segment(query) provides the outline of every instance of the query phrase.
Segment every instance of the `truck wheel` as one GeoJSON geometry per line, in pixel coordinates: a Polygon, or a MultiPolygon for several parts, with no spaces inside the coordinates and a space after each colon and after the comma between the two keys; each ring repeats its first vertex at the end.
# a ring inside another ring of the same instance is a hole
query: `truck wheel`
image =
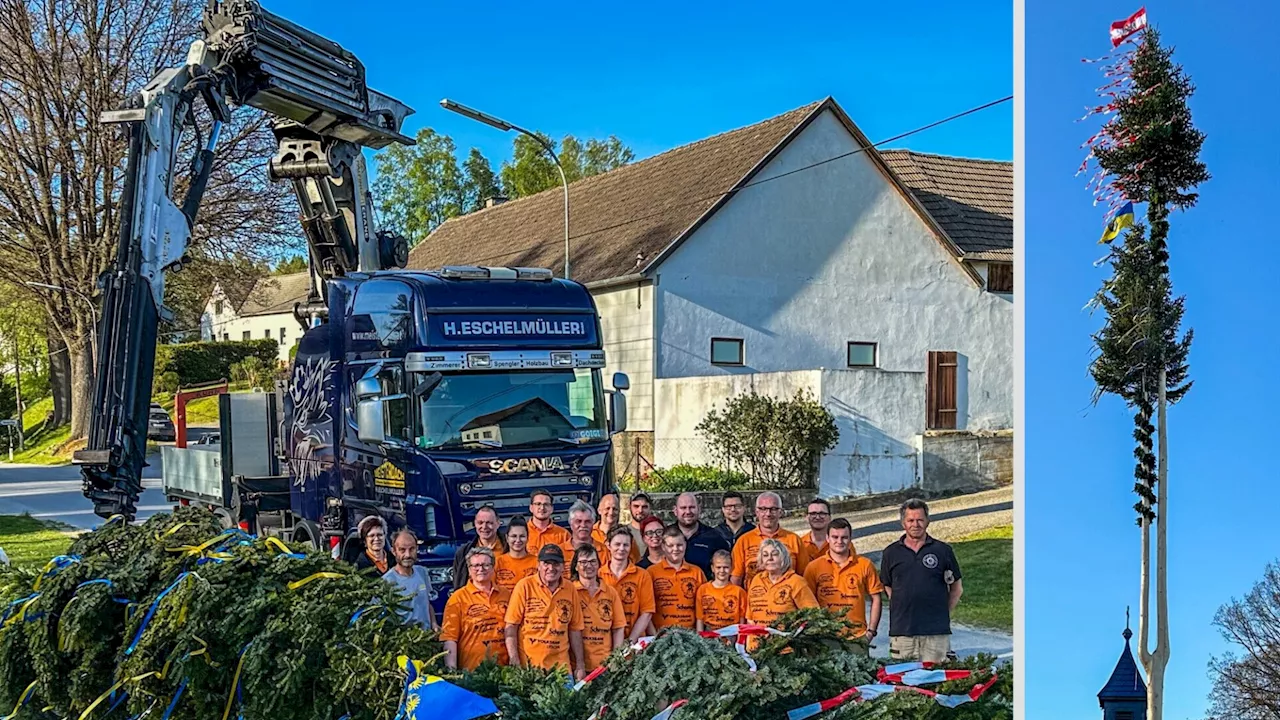
{"type": "Polygon", "coordinates": [[[315,523],[307,520],[303,520],[298,523],[294,530],[292,542],[303,545],[313,550],[320,549],[320,539],[322,535],[319,526],[315,523]]]}

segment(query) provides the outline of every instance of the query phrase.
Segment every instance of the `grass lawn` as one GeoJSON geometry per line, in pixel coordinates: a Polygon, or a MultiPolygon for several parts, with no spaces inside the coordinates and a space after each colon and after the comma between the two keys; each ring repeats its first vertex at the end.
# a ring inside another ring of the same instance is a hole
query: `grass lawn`
{"type": "Polygon", "coordinates": [[[13,566],[42,567],[53,557],[64,553],[73,540],[62,531],[70,528],[24,515],[16,516],[0,516],[0,544],[13,566]]]}
{"type": "Polygon", "coordinates": [[[1012,631],[1013,573],[1012,547],[1013,527],[1007,525],[992,528],[963,537],[951,543],[963,573],[964,594],[952,619],[964,625],[1012,631]]]}

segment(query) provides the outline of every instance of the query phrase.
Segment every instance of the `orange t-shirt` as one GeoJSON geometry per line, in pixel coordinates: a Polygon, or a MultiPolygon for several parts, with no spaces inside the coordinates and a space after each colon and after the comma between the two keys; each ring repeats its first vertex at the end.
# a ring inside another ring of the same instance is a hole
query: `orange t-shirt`
{"type": "Polygon", "coordinates": [[[811,561],[825,553],[827,550],[827,541],[820,544],[815,543],[812,538],[812,529],[801,536],[803,542],[807,553],[807,558],[811,561]]]}
{"type": "Polygon", "coordinates": [[[747,621],[756,624],[769,625],[781,615],[796,609],[818,607],[818,603],[810,587],[802,578],[791,571],[787,571],[776,583],[771,581],[768,572],[760,572],[756,574],[747,590],[747,621]]]}
{"type": "Polygon", "coordinates": [[[529,554],[522,558],[517,559],[506,553],[495,556],[495,581],[497,585],[509,591],[513,591],[516,584],[521,579],[534,575],[537,571],[537,560],[535,555],[529,554]]]}
{"type": "Polygon", "coordinates": [[[854,554],[843,565],[839,565],[828,553],[810,562],[804,574],[805,579],[813,591],[820,606],[844,611],[847,619],[856,626],[850,631],[853,637],[860,637],[866,633],[866,603],[868,598],[884,591],[884,587],[872,562],[867,558],[854,554]]]}
{"type": "MultiPolygon", "coordinates": [[[[594,541],[600,545],[607,547],[607,536],[597,525],[592,532],[592,537],[594,541]]],[[[632,541],[630,554],[631,556],[631,562],[636,563],[641,559],[640,547],[634,542],[634,533],[632,533],[632,541]]]]}
{"type": "MultiPolygon", "coordinates": [[[[732,576],[742,577],[742,587],[749,588],[751,581],[758,571],[757,567],[759,550],[762,541],[767,538],[761,534],[761,529],[757,527],[741,536],[734,545],[732,576]]],[[[783,528],[779,528],[776,534],[772,536],[788,548],[792,559],[791,570],[802,575],[807,565],[808,557],[804,543],[798,535],[783,528]]]]}
{"type": "Polygon", "coordinates": [[[444,608],[443,621],[439,637],[443,641],[452,641],[458,644],[458,668],[465,670],[473,670],[488,656],[493,656],[500,665],[507,665],[508,655],[505,644],[505,617],[511,596],[511,592],[496,585],[488,594],[469,581],[465,586],[450,595],[444,608]]]}
{"type": "Polygon", "coordinates": [[[700,568],[685,561],[678,570],[665,560],[648,568],[648,572],[652,576],[656,608],[653,618],[654,625],[659,630],[672,626],[679,626],[691,629],[695,628],[696,612],[696,591],[705,581],[705,575],[700,568]]]}
{"type": "Polygon", "coordinates": [[[617,590],[624,608],[626,619],[625,632],[630,634],[639,615],[646,613],[653,614],[656,609],[653,580],[648,571],[633,564],[627,567],[619,579],[607,566],[601,569],[601,577],[604,583],[617,590]]]}
{"type": "Polygon", "coordinates": [[[584,625],[583,641],[586,669],[589,672],[599,667],[613,650],[613,632],[626,626],[625,610],[616,590],[602,582],[592,596],[580,581],[574,584],[576,588],[584,625]]]}
{"type": "Polygon", "coordinates": [[[570,534],[568,530],[552,522],[545,530],[538,528],[532,519],[527,524],[528,533],[527,552],[536,556],[541,547],[548,544],[562,544],[570,539],[570,534]]]}
{"type": "Polygon", "coordinates": [[[745,622],[746,600],[746,591],[731,583],[722,588],[716,588],[713,582],[706,582],[697,589],[696,596],[696,618],[703,622],[704,630],[716,630],[731,625],[745,622]]]}
{"type": "MultiPolygon", "coordinates": [[[[564,572],[564,576],[567,580],[571,575],[574,555],[574,551],[578,543],[574,542],[571,538],[559,543],[555,543],[561,547],[565,557],[564,572]]],[[[592,545],[596,548],[601,565],[602,573],[604,567],[608,566],[610,559],[610,554],[607,548],[601,543],[592,538],[592,545]]]]}
{"type": "Polygon", "coordinates": [[[561,582],[554,593],[537,574],[518,582],[512,594],[505,617],[506,625],[518,625],[518,646],[522,664],[550,670],[558,665],[571,670],[569,631],[583,631],[584,625],[575,587],[571,583],[561,582]]]}

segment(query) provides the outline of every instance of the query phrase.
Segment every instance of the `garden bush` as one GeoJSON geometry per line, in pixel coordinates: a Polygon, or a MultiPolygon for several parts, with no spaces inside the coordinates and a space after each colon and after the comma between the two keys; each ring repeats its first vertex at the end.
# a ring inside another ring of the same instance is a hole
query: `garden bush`
{"type": "Polygon", "coordinates": [[[736,472],[707,465],[680,464],[667,469],[659,469],[649,475],[642,487],[649,492],[696,492],[738,490],[748,489],[751,479],[744,473],[736,472]]]}
{"type": "Polygon", "coordinates": [[[155,373],[157,377],[171,372],[176,374],[180,386],[185,387],[231,378],[231,366],[253,356],[266,367],[273,367],[277,364],[279,345],[275,340],[266,339],[231,342],[202,342],[157,346],[155,373]]]}

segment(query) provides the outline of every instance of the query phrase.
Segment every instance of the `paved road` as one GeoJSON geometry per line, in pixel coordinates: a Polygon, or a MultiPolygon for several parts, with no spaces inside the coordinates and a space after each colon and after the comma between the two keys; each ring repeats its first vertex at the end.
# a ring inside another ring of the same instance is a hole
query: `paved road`
{"type": "MultiPolygon", "coordinates": [[[[81,477],[79,469],[73,465],[51,466],[11,464],[0,463],[0,515],[13,515],[27,513],[35,517],[62,522],[77,528],[90,529],[99,525],[103,520],[94,514],[92,503],[81,494],[81,477]]],[[[149,464],[143,471],[144,491],[138,502],[138,519],[142,520],[156,513],[172,510],[172,505],[166,501],[161,491],[161,477],[162,463],[160,453],[148,457],[149,464]]],[[[192,441],[213,428],[190,428],[192,441]]]]}

